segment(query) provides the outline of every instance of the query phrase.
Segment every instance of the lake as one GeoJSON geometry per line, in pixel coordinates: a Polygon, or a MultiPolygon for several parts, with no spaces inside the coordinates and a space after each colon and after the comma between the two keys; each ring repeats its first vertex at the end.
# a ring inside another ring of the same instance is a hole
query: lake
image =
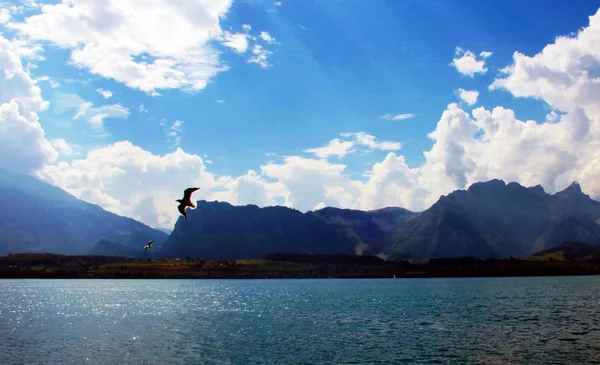
{"type": "Polygon", "coordinates": [[[0,280],[0,364],[54,364],[58,365],[77,364],[567,364],[600,363],[600,276],[581,277],[537,277],[515,278],[260,280],[0,280]]]}

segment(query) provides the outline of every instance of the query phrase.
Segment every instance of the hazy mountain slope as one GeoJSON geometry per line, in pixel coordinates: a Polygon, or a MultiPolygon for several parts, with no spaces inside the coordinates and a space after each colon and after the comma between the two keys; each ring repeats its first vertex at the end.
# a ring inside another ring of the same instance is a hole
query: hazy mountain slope
{"type": "Polygon", "coordinates": [[[136,258],[154,257],[159,256],[155,253],[154,248],[150,250],[144,250],[142,246],[133,247],[129,247],[121,243],[107,240],[104,239],[97,242],[89,252],[90,255],[115,256],[127,257],[136,258]]]}
{"type": "Polygon", "coordinates": [[[384,246],[390,235],[395,229],[403,224],[408,219],[418,214],[399,207],[390,207],[378,210],[366,211],[355,210],[327,207],[317,211],[308,213],[320,217],[330,223],[343,226],[347,235],[354,238],[359,242],[355,249],[356,254],[369,254],[376,255],[384,250],[384,246]]]}
{"type": "Polygon", "coordinates": [[[47,252],[67,254],[81,254],[88,253],[95,243],[102,239],[107,239],[135,247],[145,244],[148,240],[154,239],[158,247],[168,238],[167,234],[132,219],[120,216],[104,210],[98,206],[80,200],[60,189],[25,175],[12,175],[0,169],[0,208],[0,254],[11,252],[47,252]]]}

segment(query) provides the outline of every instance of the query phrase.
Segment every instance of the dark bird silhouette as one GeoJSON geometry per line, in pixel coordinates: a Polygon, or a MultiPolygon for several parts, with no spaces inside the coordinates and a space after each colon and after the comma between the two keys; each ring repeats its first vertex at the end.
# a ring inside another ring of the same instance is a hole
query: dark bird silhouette
{"type": "Polygon", "coordinates": [[[144,247],[145,250],[151,249],[152,247],[152,243],[153,245],[154,240],[150,240],[144,247]]]}
{"type": "Polygon", "coordinates": [[[178,210],[184,218],[185,219],[187,220],[186,208],[188,207],[192,208],[196,208],[196,204],[195,203],[191,198],[192,195],[194,191],[201,189],[198,187],[191,187],[193,188],[188,188],[184,190],[184,195],[183,199],[177,199],[176,201],[180,203],[178,206],[178,210]]]}

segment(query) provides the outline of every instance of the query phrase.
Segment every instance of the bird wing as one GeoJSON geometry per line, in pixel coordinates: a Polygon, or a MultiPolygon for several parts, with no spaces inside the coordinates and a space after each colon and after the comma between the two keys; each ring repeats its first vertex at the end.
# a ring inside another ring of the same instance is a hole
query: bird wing
{"type": "Polygon", "coordinates": [[[193,188],[188,188],[184,190],[184,200],[190,200],[191,198],[191,196],[195,191],[201,189],[198,187],[191,187],[193,188]]]}
{"type": "Polygon", "coordinates": [[[178,206],[178,211],[183,215],[185,219],[187,219],[187,215],[185,211],[185,205],[181,204],[179,205],[178,206]]]}
{"type": "Polygon", "coordinates": [[[152,245],[154,241],[155,240],[151,240],[146,244],[150,247],[152,247],[152,245]]]}

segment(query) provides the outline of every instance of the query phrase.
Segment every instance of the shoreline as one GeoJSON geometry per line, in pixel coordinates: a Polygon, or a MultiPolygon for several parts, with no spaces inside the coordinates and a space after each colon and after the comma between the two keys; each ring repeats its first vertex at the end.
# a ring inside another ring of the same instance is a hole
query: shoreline
{"type": "Polygon", "coordinates": [[[0,257],[0,279],[357,279],[394,278],[401,279],[424,278],[478,278],[507,277],[583,276],[600,275],[600,260],[564,260],[514,259],[480,259],[469,257],[463,258],[432,259],[426,262],[416,263],[405,261],[386,261],[372,256],[316,255],[271,255],[261,259],[230,260],[194,259],[138,259],[106,256],[86,255],[68,255],[23,253],[0,257]]]}

